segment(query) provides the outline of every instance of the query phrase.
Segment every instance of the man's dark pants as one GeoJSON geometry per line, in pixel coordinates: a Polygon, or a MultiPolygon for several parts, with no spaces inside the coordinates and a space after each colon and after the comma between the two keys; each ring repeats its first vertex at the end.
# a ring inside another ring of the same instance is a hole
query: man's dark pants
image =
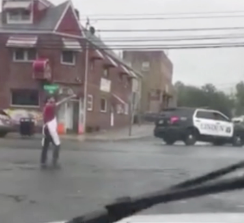
{"type": "Polygon", "coordinates": [[[48,151],[50,143],[52,143],[54,145],[52,161],[54,166],[55,165],[56,165],[58,161],[59,155],[60,145],[55,145],[55,144],[51,136],[47,126],[45,126],[44,129],[44,137],[43,141],[44,141],[42,146],[41,159],[41,164],[44,165],[46,164],[48,153],[48,151]]]}

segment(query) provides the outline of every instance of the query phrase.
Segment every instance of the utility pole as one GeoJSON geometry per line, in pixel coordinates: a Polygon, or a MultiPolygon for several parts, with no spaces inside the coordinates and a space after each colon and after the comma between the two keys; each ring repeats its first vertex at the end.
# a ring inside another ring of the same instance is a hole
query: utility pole
{"type": "Polygon", "coordinates": [[[132,91],[130,96],[129,105],[129,136],[133,135],[132,134],[133,119],[134,115],[134,92],[132,91]]]}
{"type": "MultiPolygon", "coordinates": [[[[84,86],[84,90],[83,107],[83,126],[84,134],[86,131],[86,120],[87,104],[87,89],[88,81],[89,65],[89,44],[88,39],[86,39],[85,48],[85,71],[84,86]]],[[[87,31],[89,29],[90,25],[89,18],[87,18],[86,27],[87,31]]]]}

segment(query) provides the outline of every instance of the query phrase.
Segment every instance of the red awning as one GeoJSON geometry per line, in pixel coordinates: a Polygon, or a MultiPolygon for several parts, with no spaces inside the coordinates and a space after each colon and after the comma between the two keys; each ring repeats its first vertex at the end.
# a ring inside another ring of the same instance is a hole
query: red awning
{"type": "Polygon", "coordinates": [[[117,103],[125,105],[126,103],[124,100],[117,95],[116,94],[112,94],[113,98],[114,100],[115,98],[114,102],[118,102],[117,103]]]}
{"type": "Polygon", "coordinates": [[[8,1],[4,4],[3,9],[6,10],[21,9],[30,10],[31,8],[32,1],[8,1]]]}
{"type": "Polygon", "coordinates": [[[38,59],[33,62],[33,74],[34,78],[39,79],[45,79],[50,80],[52,76],[51,75],[51,69],[50,64],[48,59],[38,59]]]}
{"type": "Polygon", "coordinates": [[[130,75],[130,71],[124,66],[120,66],[120,68],[119,72],[122,74],[130,75]]]}
{"type": "Polygon", "coordinates": [[[91,53],[91,57],[90,55],[91,59],[97,60],[101,60],[104,59],[104,54],[103,56],[102,52],[97,49],[96,50],[92,50],[91,53]]]}
{"type": "Polygon", "coordinates": [[[36,46],[38,38],[37,36],[10,36],[7,42],[6,46],[9,47],[13,47],[28,48],[32,48],[36,46]]]}
{"type": "Polygon", "coordinates": [[[111,57],[107,56],[106,55],[105,60],[104,62],[105,66],[112,67],[118,67],[118,65],[111,57]]]}

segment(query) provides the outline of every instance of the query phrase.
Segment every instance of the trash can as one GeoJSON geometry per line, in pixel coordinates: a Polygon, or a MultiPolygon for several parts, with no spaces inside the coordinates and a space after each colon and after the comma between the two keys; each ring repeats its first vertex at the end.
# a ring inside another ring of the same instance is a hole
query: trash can
{"type": "Polygon", "coordinates": [[[32,136],[34,133],[35,123],[33,119],[31,118],[21,118],[20,121],[20,135],[25,136],[32,136]]]}

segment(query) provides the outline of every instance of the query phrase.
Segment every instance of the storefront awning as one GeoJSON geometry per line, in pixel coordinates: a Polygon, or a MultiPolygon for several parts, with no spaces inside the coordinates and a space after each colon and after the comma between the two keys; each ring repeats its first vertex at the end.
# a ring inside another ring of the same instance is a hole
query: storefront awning
{"type": "Polygon", "coordinates": [[[32,48],[36,46],[38,38],[37,36],[10,36],[7,42],[6,46],[8,47],[12,47],[27,48],[32,48]]]}
{"type": "Polygon", "coordinates": [[[128,104],[126,102],[117,95],[116,94],[112,94],[113,97],[120,103],[126,105],[124,104],[128,104]]]}
{"type": "Polygon", "coordinates": [[[118,65],[111,57],[107,56],[106,55],[105,62],[106,67],[107,66],[114,67],[118,67],[118,65]]]}
{"type": "Polygon", "coordinates": [[[63,39],[63,47],[68,50],[78,51],[82,51],[82,49],[81,45],[78,40],[74,39],[63,38],[62,41],[63,39]]]}
{"type": "Polygon", "coordinates": [[[93,50],[92,49],[90,58],[94,60],[100,60],[104,59],[104,56],[100,50],[96,49],[97,50],[93,50]]]}
{"type": "Polygon", "coordinates": [[[120,71],[120,73],[130,75],[130,71],[124,66],[119,67],[121,68],[120,71]]]}
{"type": "Polygon", "coordinates": [[[8,1],[4,4],[3,9],[5,10],[18,9],[22,9],[29,10],[31,7],[32,1],[8,1]]]}
{"type": "Polygon", "coordinates": [[[137,78],[137,75],[132,71],[130,71],[130,73],[131,77],[136,78],[137,78]]]}

